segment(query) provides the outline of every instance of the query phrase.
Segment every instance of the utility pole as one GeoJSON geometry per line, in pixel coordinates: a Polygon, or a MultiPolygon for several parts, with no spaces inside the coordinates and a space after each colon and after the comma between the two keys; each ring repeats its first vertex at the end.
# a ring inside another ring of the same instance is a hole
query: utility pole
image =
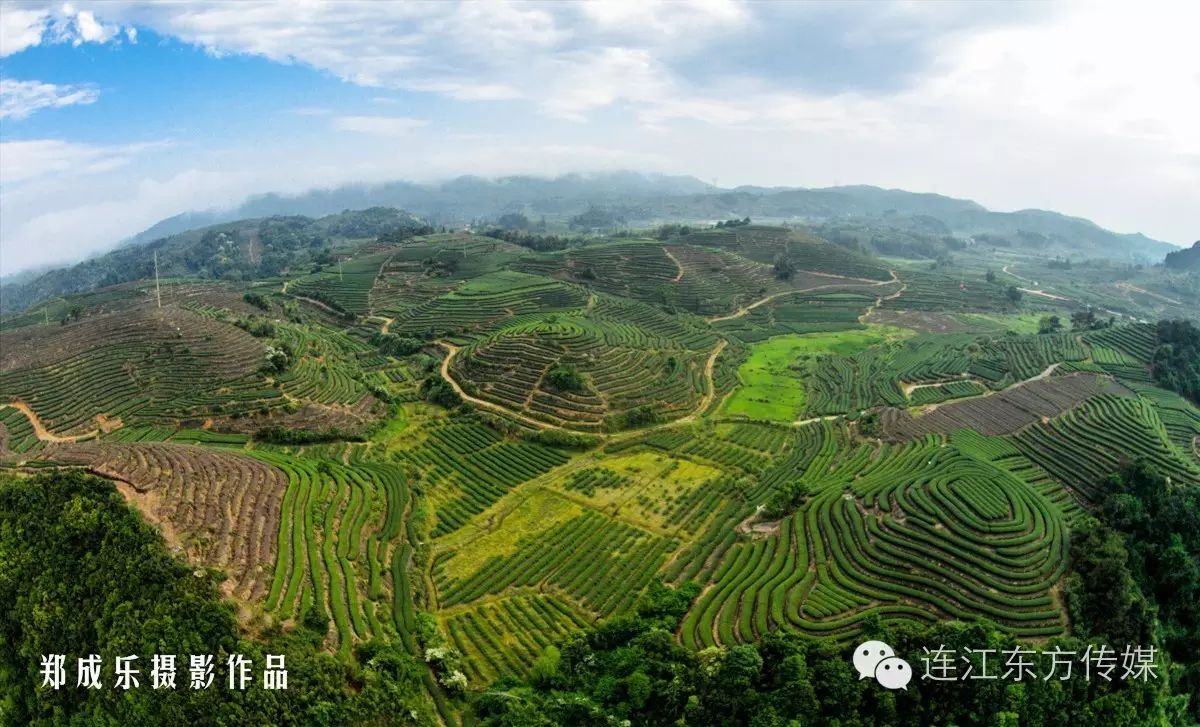
{"type": "Polygon", "coordinates": [[[155,277],[156,295],[157,307],[161,310],[161,297],[157,256],[157,250],[154,253],[154,265],[155,277]]]}

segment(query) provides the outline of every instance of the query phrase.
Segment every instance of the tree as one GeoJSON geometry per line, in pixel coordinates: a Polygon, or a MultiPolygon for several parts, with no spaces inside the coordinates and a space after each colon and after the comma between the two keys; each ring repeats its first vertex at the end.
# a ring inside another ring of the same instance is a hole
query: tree
{"type": "Polygon", "coordinates": [[[0,573],[0,699],[4,724],[38,725],[69,724],[205,725],[210,724],[394,724],[398,714],[417,724],[433,724],[422,682],[423,667],[398,644],[367,642],[343,659],[328,652],[324,644],[330,617],[319,608],[309,608],[286,634],[275,630],[253,639],[241,637],[233,606],[221,598],[219,573],[184,562],[169,551],[160,533],[125,502],[111,481],[73,471],[61,471],[24,478],[0,475],[0,549],[5,566],[0,573]],[[177,652],[197,654],[242,653],[256,665],[265,663],[265,654],[284,654],[289,688],[265,692],[257,680],[244,691],[218,688],[188,690],[186,677],[176,690],[151,690],[148,680],[149,655],[177,652]],[[99,654],[105,657],[103,689],[38,689],[38,654],[99,654]],[[140,655],[141,686],[127,691],[112,688],[111,658],[115,653],[140,655]]]}
{"type": "Polygon", "coordinates": [[[1041,334],[1047,334],[1059,332],[1063,327],[1060,318],[1056,315],[1042,316],[1039,320],[1038,332],[1041,334]]]}
{"type": "Polygon", "coordinates": [[[545,377],[546,383],[555,388],[564,391],[572,391],[577,392],[586,390],[586,383],[581,375],[574,367],[565,365],[558,365],[550,370],[545,377]]]}
{"type": "Polygon", "coordinates": [[[1090,330],[1098,328],[1102,325],[1095,313],[1091,308],[1081,311],[1076,311],[1071,314],[1072,327],[1076,330],[1090,330]]]}
{"type": "Polygon", "coordinates": [[[997,277],[994,271],[989,268],[986,273],[985,278],[988,283],[995,283],[997,278],[997,277]]]}
{"type": "Polygon", "coordinates": [[[1160,321],[1156,330],[1158,345],[1152,357],[1152,373],[1156,382],[1179,393],[1200,405],[1200,330],[1192,323],[1186,320],[1160,321]]]}
{"type": "Polygon", "coordinates": [[[530,226],[530,222],[524,214],[518,213],[507,213],[500,216],[496,224],[501,228],[507,230],[527,230],[530,226]]]}
{"type": "Polygon", "coordinates": [[[1005,292],[1006,299],[1014,305],[1019,303],[1023,296],[1021,291],[1014,285],[1009,285],[1005,292]]]}
{"type": "Polygon", "coordinates": [[[420,394],[423,399],[437,404],[449,409],[455,408],[462,404],[462,399],[450,385],[439,376],[435,376],[426,379],[421,383],[420,394]]]}
{"type": "Polygon", "coordinates": [[[266,347],[265,360],[265,366],[268,371],[275,373],[283,373],[288,369],[291,364],[291,354],[285,344],[278,347],[269,345],[266,347]]]}
{"type": "Polygon", "coordinates": [[[790,280],[793,276],[795,272],[795,266],[792,260],[784,253],[780,253],[775,256],[773,268],[776,277],[782,280],[790,280]]]}

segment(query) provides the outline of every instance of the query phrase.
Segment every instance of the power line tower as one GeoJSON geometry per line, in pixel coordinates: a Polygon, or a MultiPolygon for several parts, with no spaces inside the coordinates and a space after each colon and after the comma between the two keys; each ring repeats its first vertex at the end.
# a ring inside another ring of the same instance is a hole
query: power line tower
{"type": "Polygon", "coordinates": [[[157,250],[154,253],[154,262],[155,284],[157,307],[161,310],[161,296],[157,255],[157,250]]]}

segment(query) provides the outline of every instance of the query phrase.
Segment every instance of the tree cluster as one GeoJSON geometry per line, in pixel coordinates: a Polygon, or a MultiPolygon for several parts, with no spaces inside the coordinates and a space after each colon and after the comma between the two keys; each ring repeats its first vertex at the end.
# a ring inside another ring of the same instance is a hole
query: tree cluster
{"type": "Polygon", "coordinates": [[[1156,382],[1167,388],[1175,391],[1188,398],[1193,402],[1200,406],[1200,330],[1192,322],[1185,320],[1163,320],[1158,323],[1157,332],[1158,344],[1152,359],[1152,373],[1156,382]]]}
{"type": "Polygon", "coordinates": [[[1200,241],[1196,241],[1191,248],[1187,248],[1169,253],[1165,256],[1164,263],[1166,268],[1177,271],[1200,271],[1200,241]]]}
{"type": "MultiPolygon", "coordinates": [[[[689,651],[678,644],[673,633],[700,589],[692,583],[677,589],[653,585],[633,614],[612,619],[545,650],[526,681],[505,678],[480,695],[472,705],[481,725],[514,727],[652,725],[750,725],[768,727],[794,725],[867,726],[1104,724],[1125,726],[1182,723],[1183,699],[1163,696],[1158,683],[1073,679],[1065,681],[1034,679],[1015,684],[997,679],[937,682],[915,678],[904,691],[884,691],[872,680],[859,680],[846,647],[779,631],[771,632],[758,643],[689,651]]],[[[869,617],[863,638],[878,638],[891,645],[920,671],[923,647],[943,647],[960,654],[962,648],[1010,650],[1018,642],[988,622],[941,622],[928,627],[890,626],[869,617]]],[[[1056,638],[1041,647],[1083,651],[1087,644],[1075,638],[1056,638]]]]}
{"type": "Polygon", "coordinates": [[[729,228],[749,225],[751,222],[749,216],[741,219],[734,218],[729,220],[719,221],[715,224],[715,228],[729,228]]]}
{"type": "Polygon", "coordinates": [[[573,366],[563,365],[557,365],[545,374],[545,382],[554,388],[562,391],[579,392],[587,390],[586,382],[582,375],[573,366]]]}
{"type": "Polygon", "coordinates": [[[0,722],[24,725],[111,725],[358,724],[432,723],[422,683],[423,667],[399,646],[375,641],[359,645],[351,662],[339,659],[325,649],[328,615],[310,609],[289,632],[270,626],[261,641],[241,638],[233,605],[220,597],[218,572],[190,567],[169,553],[158,531],[128,507],[111,482],[72,470],[23,478],[0,475],[0,631],[0,722]],[[219,666],[229,654],[244,654],[259,670],[267,654],[283,654],[288,674],[288,690],[266,691],[258,679],[245,691],[227,689],[218,681],[205,690],[187,688],[188,654],[211,654],[219,666]],[[41,688],[40,656],[63,653],[71,664],[75,658],[97,653],[102,658],[101,689],[75,688],[72,680],[59,690],[41,688]],[[170,653],[182,660],[176,689],[151,689],[149,682],[150,656],[170,653]],[[142,686],[128,691],[114,688],[116,656],[138,655],[142,686]]]}

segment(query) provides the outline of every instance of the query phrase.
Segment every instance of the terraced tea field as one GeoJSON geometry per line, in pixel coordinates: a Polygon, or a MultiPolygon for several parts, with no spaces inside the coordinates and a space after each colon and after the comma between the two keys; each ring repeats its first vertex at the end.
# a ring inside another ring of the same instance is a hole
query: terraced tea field
{"type": "Polygon", "coordinates": [[[76,466],[107,477],[191,562],[225,572],[224,591],[249,629],[326,622],[324,647],[345,661],[372,638],[395,642],[419,659],[429,699],[449,725],[462,715],[468,693],[510,677],[526,677],[545,649],[604,619],[629,614],[652,583],[701,586],[672,638],[689,649],[734,645],[780,630],[844,645],[869,625],[986,618],[1021,639],[1040,640],[1071,631],[1062,594],[1072,531],[1092,518],[1109,474],[1128,458],[1145,458],[1180,487],[1200,486],[1200,409],[1154,384],[1155,326],[1133,323],[1036,335],[1040,315],[1070,307],[1016,308],[1000,288],[899,262],[892,266],[788,228],[744,224],[662,239],[588,237],[547,253],[463,231],[335,248],[337,262],[247,283],[173,281],[161,309],[143,283],[81,296],[77,317],[17,316],[0,327],[0,466],[17,473],[76,466]],[[795,270],[776,271],[780,254],[795,270]]]}

